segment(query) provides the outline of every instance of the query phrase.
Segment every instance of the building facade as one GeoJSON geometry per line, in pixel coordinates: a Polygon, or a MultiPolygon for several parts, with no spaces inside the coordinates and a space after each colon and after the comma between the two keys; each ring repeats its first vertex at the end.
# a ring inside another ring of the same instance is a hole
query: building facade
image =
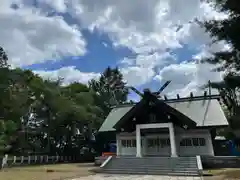
{"type": "Polygon", "coordinates": [[[135,156],[139,157],[148,156],[169,156],[173,157],[182,156],[194,156],[198,155],[205,156],[214,156],[213,142],[212,141],[215,137],[217,128],[228,126],[228,122],[219,102],[221,96],[215,95],[207,95],[194,97],[184,98],[168,99],[162,100],[150,93],[145,93],[141,101],[135,104],[130,104],[114,107],[100,128],[99,132],[106,132],[114,131],[116,134],[117,156],[135,156]]]}

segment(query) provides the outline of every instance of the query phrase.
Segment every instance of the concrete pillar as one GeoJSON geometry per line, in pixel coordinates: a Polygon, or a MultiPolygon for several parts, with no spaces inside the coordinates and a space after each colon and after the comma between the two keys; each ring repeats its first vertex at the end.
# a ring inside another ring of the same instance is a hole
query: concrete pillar
{"type": "Polygon", "coordinates": [[[205,142],[206,148],[208,149],[208,153],[210,153],[213,157],[214,155],[214,150],[212,140],[211,135],[209,132],[207,137],[206,135],[205,142]]]}
{"type": "Polygon", "coordinates": [[[28,156],[28,164],[32,163],[31,162],[31,156],[28,156]]]}
{"type": "Polygon", "coordinates": [[[24,156],[21,156],[21,164],[23,164],[24,160],[24,156]]]}
{"type": "Polygon", "coordinates": [[[141,137],[140,128],[137,124],[136,126],[136,156],[138,157],[142,157],[141,150],[141,137]]]}
{"type": "Polygon", "coordinates": [[[16,164],[16,159],[17,159],[15,155],[13,158],[13,164],[16,164]]]}
{"type": "Polygon", "coordinates": [[[171,153],[172,158],[173,157],[177,157],[176,147],[176,143],[175,136],[174,127],[172,123],[169,123],[169,131],[170,139],[171,153]]]}
{"type": "Polygon", "coordinates": [[[142,154],[145,155],[147,154],[147,147],[148,149],[147,144],[147,139],[145,135],[143,138],[142,150],[142,154]]]}
{"type": "Polygon", "coordinates": [[[34,159],[35,163],[37,162],[37,157],[36,155],[34,159]]]}
{"type": "Polygon", "coordinates": [[[121,148],[121,141],[119,137],[117,135],[116,137],[116,146],[117,156],[120,156],[121,148]]]}

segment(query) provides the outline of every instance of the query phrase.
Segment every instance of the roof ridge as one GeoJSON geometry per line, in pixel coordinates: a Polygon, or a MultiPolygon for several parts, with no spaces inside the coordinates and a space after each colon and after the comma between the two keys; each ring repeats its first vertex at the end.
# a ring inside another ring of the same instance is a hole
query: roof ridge
{"type": "MultiPolygon", "coordinates": [[[[206,100],[213,99],[218,99],[222,96],[218,95],[208,95],[204,96],[205,95],[201,96],[188,97],[178,98],[164,99],[160,99],[167,103],[181,102],[196,101],[206,100]]],[[[125,103],[117,105],[111,107],[112,109],[114,108],[127,107],[136,105],[139,102],[134,103],[129,102],[125,103]]]]}

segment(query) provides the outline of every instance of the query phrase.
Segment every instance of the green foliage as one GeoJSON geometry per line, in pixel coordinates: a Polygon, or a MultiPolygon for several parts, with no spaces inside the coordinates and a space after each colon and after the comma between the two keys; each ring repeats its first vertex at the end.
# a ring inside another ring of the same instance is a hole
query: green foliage
{"type": "Polygon", "coordinates": [[[212,63],[222,63],[223,66],[218,69],[219,70],[223,70],[229,69],[227,70],[232,71],[234,67],[234,69],[238,70],[240,69],[240,65],[239,61],[240,55],[239,51],[240,49],[240,37],[238,34],[240,30],[240,2],[237,0],[207,0],[210,1],[217,10],[225,13],[228,14],[229,18],[222,20],[212,20],[205,22],[201,23],[202,26],[205,27],[206,31],[210,33],[213,38],[214,42],[223,40],[230,44],[233,48],[229,51],[223,51],[215,53],[213,57],[205,59],[203,60],[212,63]]]}
{"type": "Polygon", "coordinates": [[[4,68],[8,67],[8,57],[6,53],[2,47],[0,45],[0,68],[4,68]]]}
{"type": "Polygon", "coordinates": [[[222,82],[211,83],[211,86],[219,90],[223,98],[223,102],[226,113],[229,121],[232,128],[240,128],[239,118],[240,118],[240,93],[239,89],[240,87],[240,78],[239,74],[240,66],[240,37],[238,34],[240,30],[240,1],[236,0],[206,0],[209,2],[220,12],[223,12],[228,15],[228,19],[216,20],[212,20],[205,22],[200,23],[212,37],[214,42],[220,41],[224,41],[228,43],[231,47],[231,49],[214,53],[212,57],[204,59],[203,58],[203,62],[207,62],[215,64],[222,64],[216,70],[220,71],[224,70],[226,73],[224,78],[222,82]]]}
{"type": "Polygon", "coordinates": [[[112,106],[126,102],[128,93],[128,89],[126,88],[126,84],[123,80],[123,76],[117,67],[112,69],[113,68],[108,67],[103,73],[100,77],[99,80],[92,80],[89,82],[89,86],[96,94],[95,98],[97,102],[98,106],[102,108],[104,112],[103,117],[106,117],[110,111],[111,107],[112,106]]]}
{"type": "Polygon", "coordinates": [[[229,137],[229,135],[233,135],[234,134],[229,132],[233,131],[230,129],[238,129],[240,128],[240,124],[239,120],[240,116],[240,77],[238,74],[234,73],[228,73],[224,78],[222,82],[214,82],[210,83],[210,86],[213,88],[218,89],[221,95],[222,99],[222,106],[226,116],[227,116],[228,120],[230,124],[230,127],[226,129],[225,130],[224,132],[227,137],[229,137]]]}
{"type": "Polygon", "coordinates": [[[118,69],[107,68],[102,75],[99,80],[92,80],[89,84],[90,87],[80,83],[73,83],[67,86],[61,86],[61,80],[55,81],[44,80],[30,70],[14,69],[9,69],[7,63],[8,58],[2,47],[0,50],[0,139],[0,153],[6,153],[24,155],[33,153],[50,154],[79,155],[83,147],[87,153],[91,153],[94,146],[92,139],[103,122],[105,116],[109,113],[110,107],[110,101],[112,101],[112,91],[114,91],[116,96],[116,100],[121,103],[127,100],[127,91],[121,91],[126,88],[122,76],[118,69]]]}

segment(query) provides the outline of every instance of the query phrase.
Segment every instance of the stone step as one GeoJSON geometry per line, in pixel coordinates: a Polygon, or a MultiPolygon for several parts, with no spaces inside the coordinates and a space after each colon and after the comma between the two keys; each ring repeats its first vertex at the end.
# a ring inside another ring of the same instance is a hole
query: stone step
{"type": "Polygon", "coordinates": [[[109,164],[119,166],[125,166],[127,164],[129,166],[136,166],[134,165],[143,166],[149,166],[147,165],[152,166],[168,166],[166,167],[177,166],[175,167],[179,166],[182,167],[180,166],[195,167],[198,165],[195,163],[190,164],[178,163],[179,164],[171,163],[173,164],[169,163],[171,164],[163,163],[116,163],[114,162],[109,164]]]}
{"type": "Polygon", "coordinates": [[[112,169],[108,169],[105,171],[114,171],[129,172],[127,171],[132,172],[147,172],[145,171],[150,172],[161,172],[159,171],[164,172],[183,172],[194,173],[199,171],[197,170],[192,170],[186,171],[182,170],[170,169],[141,169],[143,170],[137,169],[132,169],[134,168],[127,169],[123,169],[116,168],[112,169]]]}
{"type": "Polygon", "coordinates": [[[195,162],[196,158],[195,160],[175,160],[169,159],[163,160],[159,159],[158,161],[158,159],[154,160],[149,160],[151,159],[147,160],[142,159],[144,160],[138,160],[140,159],[136,160],[131,159],[133,160],[126,159],[128,160],[122,159],[115,159],[115,161],[119,161],[130,162],[170,162],[168,161],[173,162],[195,162]]]}
{"type": "Polygon", "coordinates": [[[197,167],[197,166],[196,162],[195,164],[180,164],[182,163],[177,164],[173,163],[174,164],[166,164],[162,163],[160,164],[148,163],[142,164],[138,163],[134,164],[136,163],[132,164],[126,163],[117,163],[113,162],[112,164],[110,161],[109,165],[116,166],[127,166],[125,165],[130,166],[137,166],[135,165],[140,166],[160,166],[173,167],[171,166],[178,167],[183,167],[181,166],[188,167],[197,167]]]}
{"type": "Polygon", "coordinates": [[[157,167],[149,167],[151,168],[147,167],[130,167],[132,168],[124,167],[111,167],[111,169],[127,170],[140,170],[138,171],[145,170],[169,170],[184,171],[198,171],[198,169],[196,168],[170,168],[164,167],[166,168],[162,167],[161,168],[157,167]]]}
{"type": "Polygon", "coordinates": [[[169,162],[154,161],[150,162],[152,161],[144,161],[146,162],[138,161],[134,162],[136,161],[132,162],[122,161],[114,161],[114,163],[118,163],[118,164],[122,163],[135,164],[144,164],[148,163],[155,164],[180,164],[178,163],[185,164],[196,164],[196,161],[190,162],[180,162],[182,161],[175,162],[167,161],[169,162]]]}
{"type": "Polygon", "coordinates": [[[141,169],[139,168],[150,169],[152,168],[153,170],[153,168],[162,169],[197,169],[197,166],[193,167],[189,167],[183,166],[179,167],[178,165],[178,167],[174,166],[170,167],[164,166],[126,166],[128,167],[124,166],[112,166],[109,168],[119,168],[126,169],[130,167],[138,168],[141,169]]]}
{"type": "Polygon", "coordinates": [[[149,160],[143,161],[145,160],[139,161],[141,160],[135,161],[131,161],[119,160],[115,160],[115,162],[121,162],[136,163],[144,163],[148,162],[155,163],[178,163],[179,162],[187,164],[190,163],[195,163],[196,161],[197,160],[193,161],[180,161],[182,160],[177,161],[173,161],[169,160],[164,161],[158,160],[160,161],[154,160],[156,161],[152,160],[154,161],[149,160]]]}
{"type": "Polygon", "coordinates": [[[185,164],[193,164],[195,163],[196,165],[196,161],[190,161],[186,162],[176,161],[177,162],[171,161],[130,161],[132,162],[124,161],[115,161],[114,159],[114,163],[123,163],[134,164],[138,163],[136,164],[142,164],[149,163],[154,164],[152,163],[163,164],[180,164],[178,163],[185,164]]]}
{"type": "Polygon", "coordinates": [[[193,160],[195,159],[191,160],[182,160],[178,159],[180,160],[174,159],[163,159],[165,160],[157,159],[151,159],[153,160],[149,159],[140,159],[142,160],[138,159],[137,160],[135,159],[136,160],[132,159],[131,160],[129,159],[116,159],[116,161],[120,161],[131,162],[150,162],[148,161],[155,162],[170,162],[168,161],[175,162],[180,162],[178,161],[185,162],[193,162],[197,159],[193,160]]]}
{"type": "Polygon", "coordinates": [[[123,171],[116,169],[113,169],[109,170],[105,170],[104,173],[117,174],[133,174],[140,175],[138,174],[149,175],[168,175],[185,176],[199,176],[199,173],[196,171],[188,172],[190,171],[170,171],[168,170],[164,171],[166,170],[150,171],[123,171]]]}
{"type": "Polygon", "coordinates": [[[103,168],[103,172],[109,173],[122,174],[152,174],[152,175],[156,174],[161,174],[192,175],[199,175],[199,174],[196,157],[187,158],[164,157],[152,158],[146,157],[148,158],[142,158],[132,157],[122,158],[116,157],[118,158],[114,158],[103,168]]]}
{"type": "Polygon", "coordinates": [[[131,156],[116,156],[116,158],[127,159],[195,159],[195,157],[193,156],[182,156],[174,157],[164,156],[166,157],[162,156],[163,157],[155,156],[145,156],[141,157],[131,156]]]}

